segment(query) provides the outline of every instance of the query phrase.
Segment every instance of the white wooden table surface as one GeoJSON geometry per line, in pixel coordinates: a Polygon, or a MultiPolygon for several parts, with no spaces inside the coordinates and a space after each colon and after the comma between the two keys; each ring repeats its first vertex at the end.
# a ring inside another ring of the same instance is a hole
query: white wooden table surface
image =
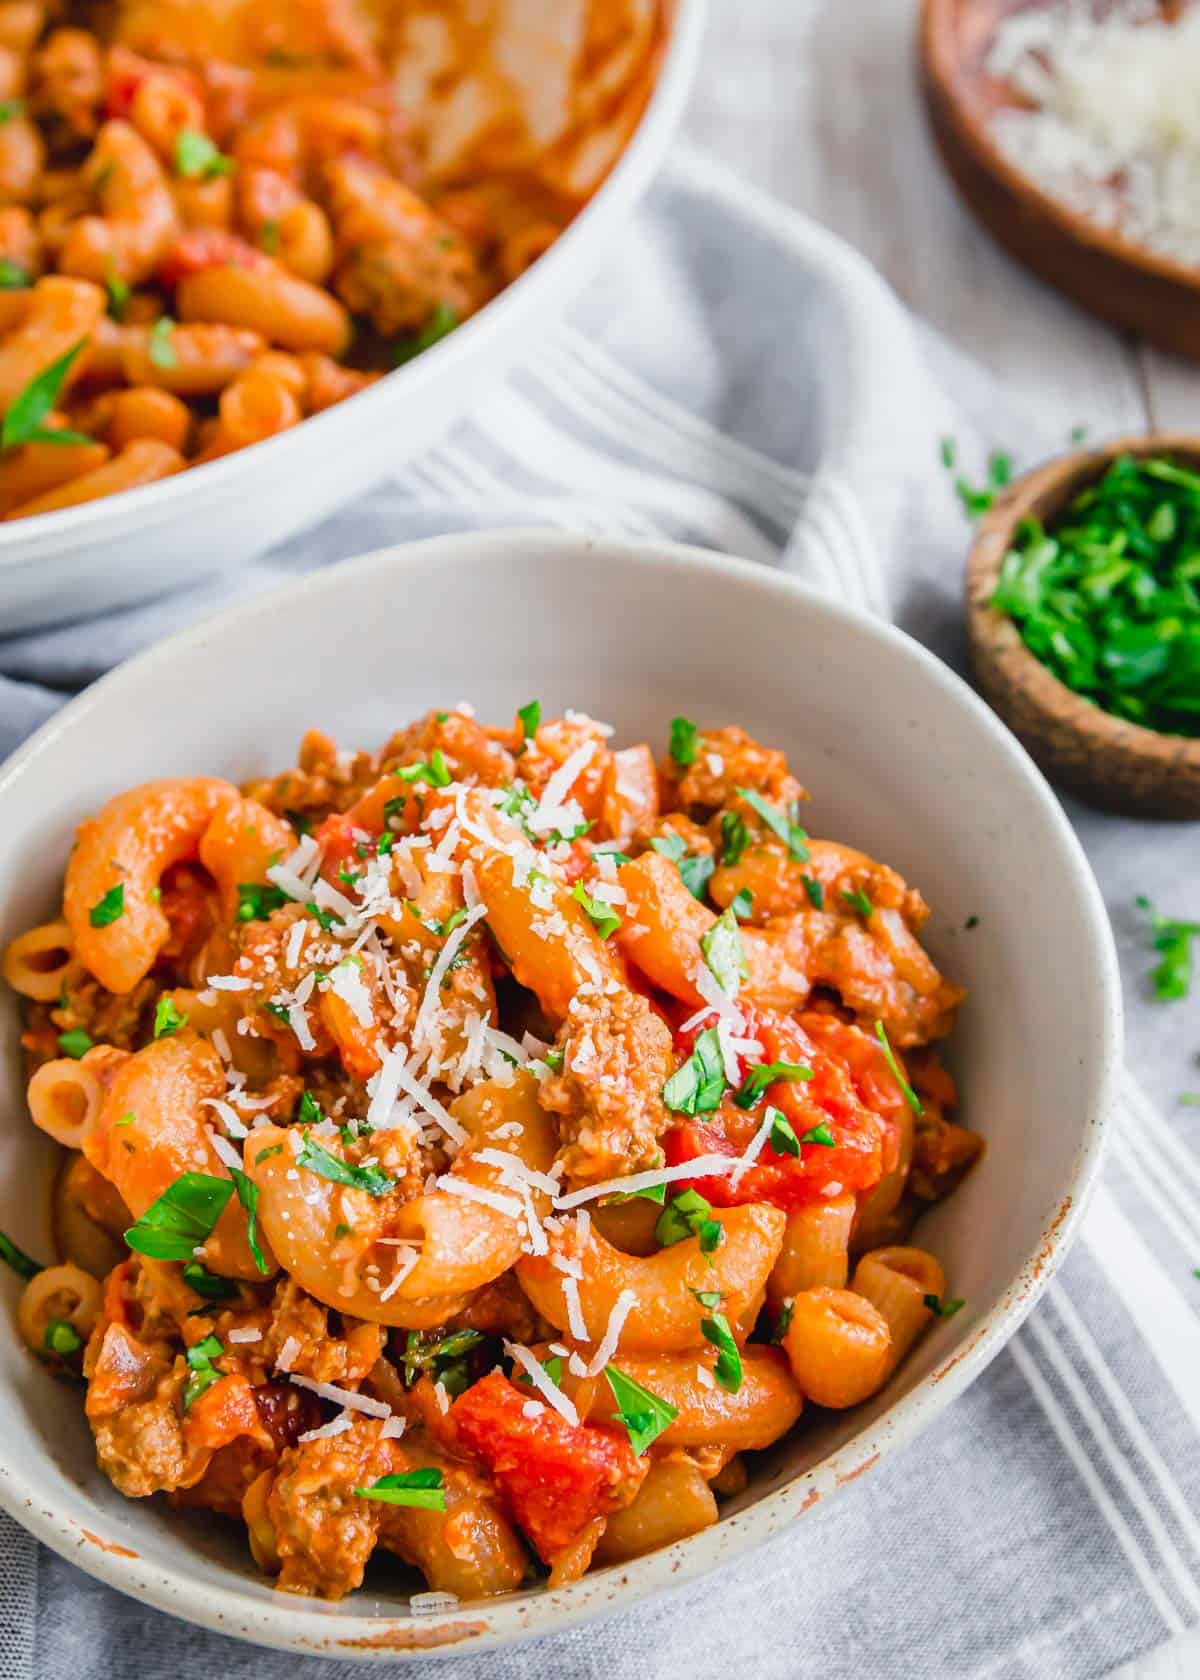
{"type": "MultiPolygon", "coordinates": [[[[1200,430],[1200,367],[1174,359],[1090,319],[1012,263],[962,209],[942,171],[928,134],[917,86],[915,48],[917,0],[709,0],[712,21],[687,123],[689,135],[776,196],[816,217],[863,252],[883,273],[907,304],[1004,381],[1066,441],[1075,426],[1086,425],[1090,439],[1155,429],[1200,430]]],[[[1119,1680],[1199,1680],[1200,1635],[1192,1635],[1121,1671],[1119,1680]]]]}

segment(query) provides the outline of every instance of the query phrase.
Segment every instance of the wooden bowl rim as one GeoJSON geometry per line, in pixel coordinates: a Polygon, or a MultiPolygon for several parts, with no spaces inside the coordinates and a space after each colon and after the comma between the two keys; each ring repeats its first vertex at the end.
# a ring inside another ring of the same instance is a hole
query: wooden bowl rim
{"type": "Polygon", "coordinates": [[[1045,722],[1070,731],[1095,754],[1119,755],[1164,772],[1184,765],[1200,773],[1200,738],[1164,733],[1113,715],[1066,686],[1026,645],[1014,620],[989,604],[1017,524],[1040,504],[1042,514],[1052,514],[1072,493],[1099,478],[1117,456],[1175,456],[1200,470],[1200,435],[1164,433],[1116,439],[1093,448],[1067,452],[1018,477],[981,519],[967,559],[967,609],[972,650],[976,660],[986,659],[1000,679],[1023,695],[1045,722]]]}
{"type": "Polygon", "coordinates": [[[919,41],[921,64],[928,83],[945,102],[957,139],[970,150],[981,169],[998,180],[1020,201],[1033,207],[1079,246],[1102,251],[1110,259],[1143,274],[1174,284],[1193,294],[1200,294],[1200,266],[1190,267],[1102,227],[1045,190],[1009,160],[962,96],[961,61],[951,52],[954,18],[965,0],[922,0],[919,41]]]}

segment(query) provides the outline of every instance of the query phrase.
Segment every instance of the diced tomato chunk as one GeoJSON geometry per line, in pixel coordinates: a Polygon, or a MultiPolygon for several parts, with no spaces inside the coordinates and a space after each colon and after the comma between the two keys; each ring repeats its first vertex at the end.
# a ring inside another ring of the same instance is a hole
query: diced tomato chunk
{"type": "MultiPolygon", "coordinates": [[[[880,1048],[862,1031],[831,1016],[791,1017],[747,1010],[745,1035],[763,1045],[763,1061],[798,1064],[812,1069],[809,1081],[780,1081],[768,1087],[748,1111],[726,1098],[714,1113],[682,1118],[663,1140],[669,1165],[678,1165],[707,1154],[743,1155],[761,1125],[768,1105],[779,1109],[799,1140],[817,1129],[834,1141],[801,1143],[798,1155],[775,1151],[768,1139],[752,1164],[738,1178],[704,1177],[693,1185],[708,1201],[723,1207],[762,1200],[788,1210],[845,1191],[861,1194],[871,1189],[897,1161],[903,1096],[880,1048]]],[[[706,1020],[676,1038],[682,1056],[689,1054],[696,1035],[712,1022],[706,1020]]],[[[747,1070],[745,1059],[737,1058],[743,1078],[747,1070]]]]}
{"type": "Polygon", "coordinates": [[[238,236],[218,228],[194,228],[183,233],[163,258],[157,275],[164,286],[173,287],[187,276],[216,266],[233,266],[241,268],[263,268],[271,265],[266,254],[238,236]]]}
{"type": "Polygon", "coordinates": [[[523,1392],[496,1370],[470,1387],[452,1406],[448,1417],[458,1440],[488,1468],[513,1516],[540,1557],[550,1564],[591,1521],[627,1504],[634,1497],[647,1471],[647,1461],[636,1457],[627,1441],[604,1429],[582,1424],[572,1425],[547,1405],[534,1417],[524,1416],[525,1405],[536,1396],[531,1388],[523,1392]]]}
{"type": "Polygon", "coordinates": [[[190,1445],[216,1450],[241,1437],[248,1437],[265,1447],[270,1447],[272,1442],[260,1419],[253,1388],[242,1374],[227,1374],[200,1394],[185,1415],[185,1431],[190,1445]]]}
{"type": "Polygon", "coordinates": [[[322,852],[321,873],[331,883],[338,884],[339,870],[358,873],[363,869],[363,860],[358,851],[359,845],[370,845],[375,842],[363,842],[359,837],[364,831],[349,813],[332,813],[325,818],[314,832],[313,838],[322,852]]]}

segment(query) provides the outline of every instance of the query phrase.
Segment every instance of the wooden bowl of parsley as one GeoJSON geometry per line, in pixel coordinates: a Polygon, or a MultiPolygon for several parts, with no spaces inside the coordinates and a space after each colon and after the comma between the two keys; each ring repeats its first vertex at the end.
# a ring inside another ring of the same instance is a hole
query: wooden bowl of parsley
{"type": "Polygon", "coordinates": [[[1101,808],[1150,817],[1200,819],[1200,437],[1161,435],[1115,442],[1054,459],[1012,483],[983,517],[967,563],[967,628],[978,687],[1046,773],[1066,790],[1101,808]]]}

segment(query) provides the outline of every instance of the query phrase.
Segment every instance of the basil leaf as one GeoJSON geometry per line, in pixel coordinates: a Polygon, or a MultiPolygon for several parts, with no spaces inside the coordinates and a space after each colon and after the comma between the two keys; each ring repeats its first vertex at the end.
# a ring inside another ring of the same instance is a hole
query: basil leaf
{"type": "Polygon", "coordinates": [[[798,1157],[800,1153],[800,1141],[791,1123],[778,1108],[769,1108],[766,1116],[771,1119],[770,1146],[776,1154],[798,1157]]]}
{"type": "Polygon", "coordinates": [[[718,1351],[714,1369],[714,1374],[718,1384],[729,1393],[736,1394],[742,1385],[743,1371],[741,1355],[726,1318],[722,1313],[716,1313],[701,1322],[701,1333],[718,1351]]]}
{"type": "Polygon", "coordinates": [[[736,811],[724,811],[720,820],[720,828],[722,848],[722,865],[728,867],[736,866],[750,843],[750,835],[743,818],[736,811]]]}
{"type": "Polygon", "coordinates": [[[866,919],[870,919],[874,906],[864,890],[858,888],[851,891],[842,891],[841,896],[844,903],[866,919]]]}
{"type": "Polygon", "coordinates": [[[183,1280],[195,1293],[208,1300],[220,1300],[227,1299],[237,1294],[237,1286],[232,1280],[211,1272],[200,1262],[193,1259],[184,1264],[182,1271],[183,1280]]]}
{"type": "Polygon", "coordinates": [[[740,932],[734,911],[730,906],[719,916],[714,924],[701,938],[700,944],[707,966],[727,996],[735,997],[742,981],[748,977],[749,969],[740,932]]]}
{"type": "Polygon", "coordinates": [[[875,1034],[883,1049],[889,1068],[900,1086],[906,1101],[916,1117],[924,1113],[921,1103],[912,1087],[906,1079],[889,1042],[885,1027],[881,1019],[875,1022],[875,1034]]]}
{"type": "Polygon", "coordinates": [[[58,1038],[58,1045],[64,1054],[74,1059],[80,1059],[92,1047],[94,1042],[88,1033],[82,1029],[73,1029],[60,1034],[58,1038]]]}
{"type": "Polygon", "coordinates": [[[354,1487],[355,1496],[387,1504],[439,1511],[446,1511],[446,1498],[444,1488],[444,1475],[441,1469],[429,1467],[382,1476],[369,1487],[354,1487]]]}
{"type": "Polygon", "coordinates": [[[699,731],[697,725],[691,720],[681,715],[670,720],[669,755],[680,767],[686,767],[695,762],[698,754],[699,731]]]}
{"type": "Polygon", "coordinates": [[[183,1409],[185,1414],[199,1396],[216,1383],[224,1374],[213,1365],[212,1361],[223,1354],[225,1350],[217,1337],[212,1333],[186,1350],[186,1362],[189,1368],[189,1374],[183,1393],[183,1409]]]}
{"type": "Polygon", "coordinates": [[[831,1147],[836,1146],[836,1140],[828,1123],[823,1121],[801,1135],[798,1141],[803,1144],[810,1144],[831,1147]]]}
{"type": "Polygon", "coordinates": [[[207,135],[194,129],[183,129],[177,137],[174,156],[176,172],[185,179],[210,179],[231,173],[234,161],[223,154],[207,135]]]}
{"type": "Polygon", "coordinates": [[[440,301],[425,325],[419,332],[403,340],[392,349],[392,364],[397,367],[404,365],[451,333],[459,325],[459,318],[455,310],[448,304],[440,301]]]}
{"type": "Polygon", "coordinates": [[[733,1097],[734,1104],[745,1110],[752,1109],[771,1085],[778,1082],[809,1082],[813,1077],[813,1070],[805,1065],[777,1061],[757,1065],[748,1071],[740,1087],[733,1097]]]}
{"type": "Polygon", "coordinates": [[[802,880],[806,893],[813,908],[820,910],[824,910],[824,886],[818,879],[808,875],[803,875],[802,880]]]}
{"type": "Polygon", "coordinates": [[[541,716],[541,705],[539,700],[533,700],[517,710],[517,716],[520,722],[524,739],[529,740],[534,737],[540,724],[541,716]]]}
{"type": "Polygon", "coordinates": [[[157,1198],[124,1234],[124,1240],[130,1248],[152,1259],[185,1261],[193,1259],[195,1250],[207,1240],[234,1192],[234,1181],[190,1170],[182,1174],[157,1198]]]}
{"type": "Polygon", "coordinates": [[[671,1246],[694,1235],[698,1237],[701,1252],[707,1254],[714,1252],[722,1240],[722,1226],[712,1216],[712,1205],[692,1187],[673,1196],[656,1223],[655,1236],[661,1248],[671,1246]]]}
{"type": "Polygon", "coordinates": [[[159,997],[156,1007],[153,1030],[154,1040],[169,1036],[186,1025],[188,1017],[185,1013],[181,1013],[171,998],[165,994],[159,997]]]}
{"type": "Polygon", "coordinates": [[[605,1367],[605,1375],[618,1408],[615,1418],[625,1425],[632,1451],[640,1457],[653,1441],[666,1430],[679,1414],[677,1409],[614,1366],[605,1367]]]}
{"type": "Polygon", "coordinates": [[[247,1240],[258,1271],[265,1275],[269,1270],[257,1238],[257,1211],[259,1192],[258,1186],[240,1169],[230,1168],[231,1175],[239,1202],[247,1215],[247,1240]]]}
{"type": "Polygon", "coordinates": [[[266,920],[273,911],[283,907],[288,901],[286,893],[272,883],[237,883],[238,904],[235,918],[239,921],[266,920]]]}
{"type": "Polygon", "coordinates": [[[604,901],[596,899],[589,895],[582,882],[577,882],[572,890],[572,896],[583,908],[602,939],[608,939],[621,925],[622,918],[613,906],[604,901]]]}
{"type": "Polygon", "coordinates": [[[742,888],[735,894],[728,907],[739,921],[743,921],[749,918],[753,912],[753,895],[750,889],[742,888]]]}

